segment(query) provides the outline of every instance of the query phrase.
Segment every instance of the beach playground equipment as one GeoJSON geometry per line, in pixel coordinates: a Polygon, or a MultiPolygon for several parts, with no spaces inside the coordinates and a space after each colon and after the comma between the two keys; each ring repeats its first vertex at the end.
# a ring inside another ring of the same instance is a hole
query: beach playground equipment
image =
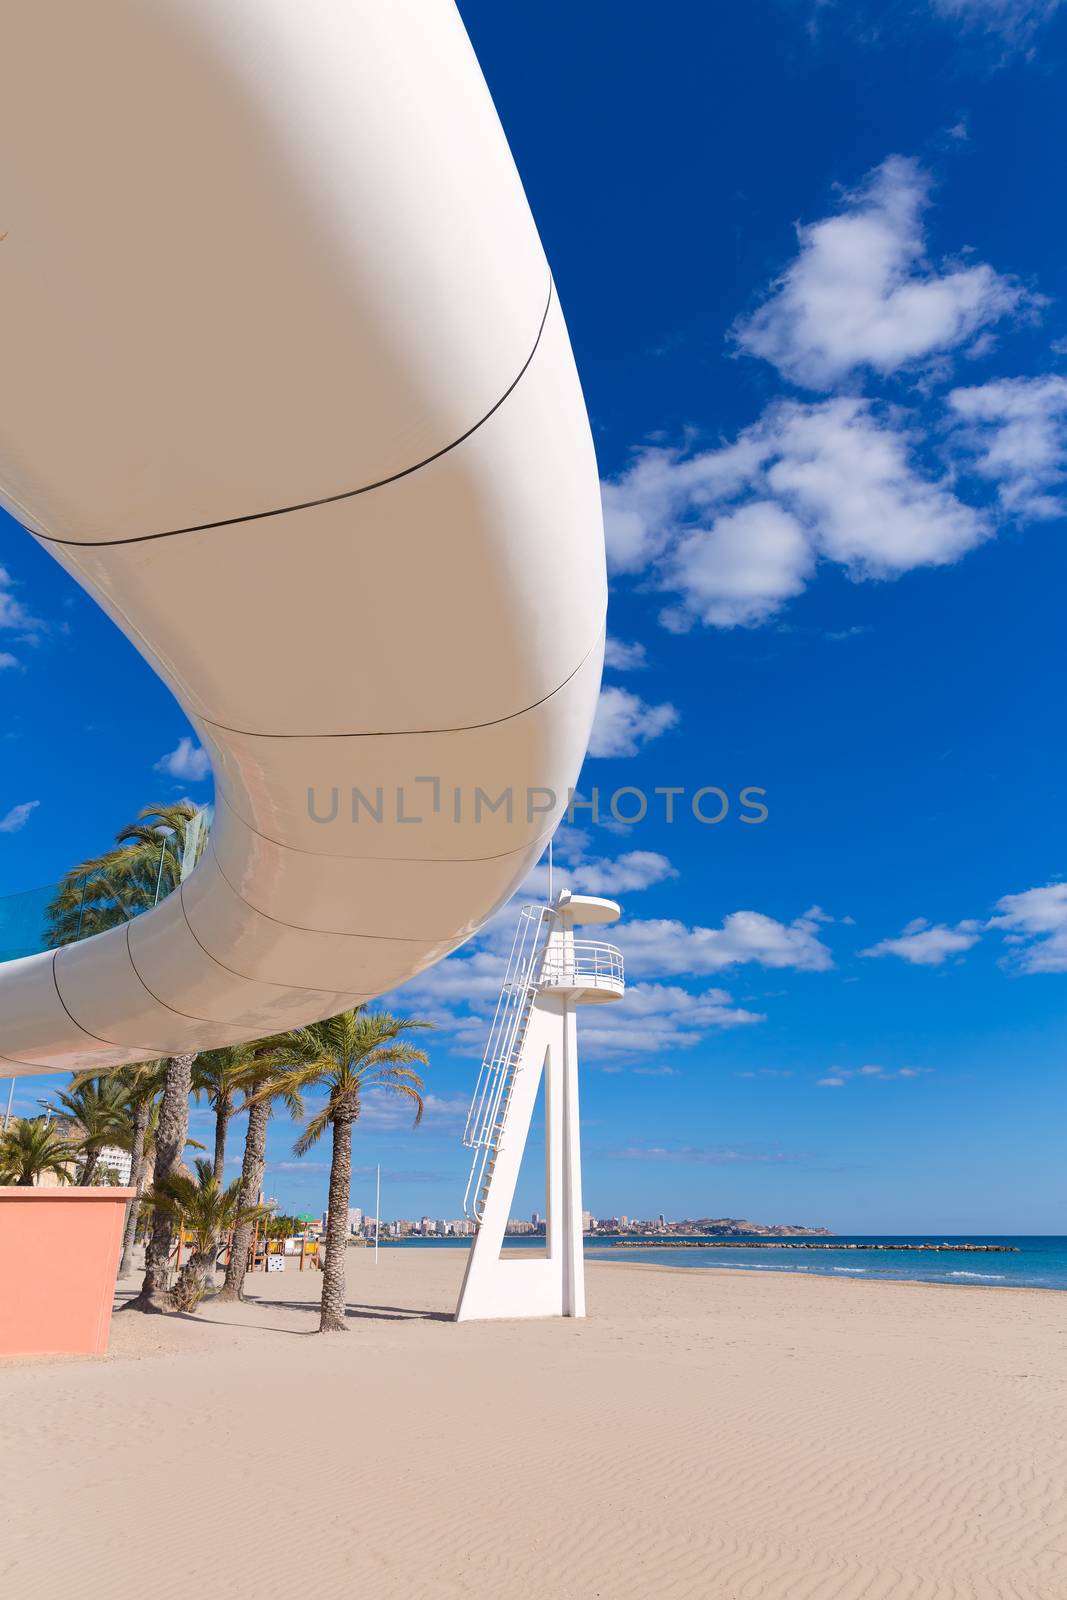
{"type": "Polygon", "coordinates": [[[0,395],[0,490],[5,506],[100,604],[174,693],[212,762],[215,815],[203,857],[174,894],[122,927],[0,964],[0,1070],[10,1075],[114,1065],[226,1045],[324,1017],[393,989],[462,943],[508,898],[553,834],[584,755],[599,687],[607,596],[595,455],[565,325],[538,235],[488,92],[453,1],[249,0],[99,0],[92,6],[17,0],[5,31],[6,90],[0,101],[4,381],[0,395]]]}
{"type": "Polygon", "coordinates": [[[585,1316],[576,1006],[616,1001],[624,992],[623,956],[616,946],[575,936],[575,927],[613,923],[621,913],[615,901],[576,895],[565,889],[547,906],[526,906],[521,914],[464,1133],[473,1156],[464,1203],[466,1215],[477,1227],[456,1313],[457,1320],[515,1317],[585,1316]],[[546,1187],[545,1253],[536,1259],[508,1259],[501,1251],[541,1080],[544,1084],[546,1187]]]}
{"type": "Polygon", "coordinates": [[[453,1],[131,0],[15,0],[4,29],[5,91],[0,100],[0,212],[4,378],[0,393],[0,500],[115,622],[173,693],[211,760],[215,815],[202,857],[173,894],[125,924],[59,949],[39,949],[0,964],[0,1073],[14,1075],[112,1066],[219,1047],[326,1017],[395,988],[461,944],[512,894],[553,834],[584,756],[601,677],[607,590],[599,486],[588,422],[559,301],[509,148],[453,1]]]}

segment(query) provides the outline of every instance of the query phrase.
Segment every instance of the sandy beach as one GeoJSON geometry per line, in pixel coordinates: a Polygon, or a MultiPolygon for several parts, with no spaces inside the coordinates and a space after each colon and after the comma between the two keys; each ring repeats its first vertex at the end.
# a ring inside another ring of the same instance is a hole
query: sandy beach
{"type": "Polygon", "coordinates": [[[994,1600],[1050,1600],[1067,1595],[1067,1452],[1062,1379],[1067,1296],[1038,1291],[944,1288],[590,1262],[587,1321],[455,1325],[449,1320],[465,1258],[463,1252],[383,1250],[376,1269],[368,1252],[349,1252],[350,1333],[314,1336],[318,1276],[294,1272],[251,1280],[256,1302],[168,1320],[118,1313],[107,1360],[9,1364],[0,1371],[3,1590],[41,1600],[162,1600],[195,1593],[241,1597],[428,1597],[713,1597],[717,1600],[994,1600]]]}

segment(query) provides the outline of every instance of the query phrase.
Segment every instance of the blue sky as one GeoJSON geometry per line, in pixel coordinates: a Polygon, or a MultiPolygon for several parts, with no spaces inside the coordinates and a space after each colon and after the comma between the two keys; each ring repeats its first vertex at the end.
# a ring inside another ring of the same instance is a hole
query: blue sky
{"type": "MultiPolygon", "coordinates": [[[[552,262],[586,390],[603,477],[612,567],[612,663],[582,790],[718,785],[733,801],[722,823],[702,826],[681,803],[669,827],[660,802],[631,830],[575,822],[558,845],[576,886],[622,898],[630,997],[587,1023],[583,1083],[586,1201],[595,1214],[739,1215],[861,1231],[1064,1231],[1067,1210],[1060,1139],[1067,1030],[1067,757],[1064,753],[1067,428],[1067,285],[1064,264],[1067,6],[982,0],[842,5],[795,0],[512,6],[465,0],[461,9],[495,97],[552,262]],[[766,789],[767,821],[742,824],[737,797],[746,785],[766,789]]],[[[0,894],[40,886],[104,844],[144,803],[211,791],[182,715],[125,641],[42,550],[0,513],[0,695],[5,758],[0,776],[0,894]]],[[[427,1123],[412,1134],[392,1106],[372,1106],[356,1136],[356,1203],[370,1201],[373,1163],[384,1163],[386,1215],[459,1215],[464,1165],[457,1134],[499,975],[500,927],[405,992],[403,1005],[437,1017],[427,1123]]],[[[325,1168],[290,1161],[291,1128],[272,1133],[270,1190],[293,1208],[323,1203],[325,1168]]],[[[15,1103],[30,1107],[49,1081],[22,1080],[15,1103]]],[[[538,1204],[535,1181],[524,1179],[518,1211],[538,1204]]]]}

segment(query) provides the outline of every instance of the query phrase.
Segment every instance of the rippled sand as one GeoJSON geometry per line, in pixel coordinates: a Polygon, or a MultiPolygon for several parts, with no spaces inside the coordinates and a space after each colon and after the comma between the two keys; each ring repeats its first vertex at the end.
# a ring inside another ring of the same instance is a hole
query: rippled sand
{"type": "Polygon", "coordinates": [[[350,1333],[323,1339],[313,1335],[318,1276],[296,1274],[251,1280],[258,1302],[178,1320],[117,1315],[109,1359],[0,1367],[0,1492],[5,1511],[0,1563],[4,1592],[39,1600],[169,1600],[173,1596],[362,1600],[707,1597],[753,1600],[1048,1600],[1067,1597],[1067,1434],[1063,1405],[1067,1295],[590,1263],[587,1321],[456,1325],[449,1321],[465,1259],[462,1251],[383,1251],[377,1269],[366,1252],[349,1253],[350,1333]]]}

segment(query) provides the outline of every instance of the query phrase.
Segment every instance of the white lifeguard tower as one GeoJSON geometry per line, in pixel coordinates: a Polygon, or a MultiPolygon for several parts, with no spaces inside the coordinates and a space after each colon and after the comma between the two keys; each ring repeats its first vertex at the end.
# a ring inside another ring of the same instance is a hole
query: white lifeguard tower
{"type": "Polygon", "coordinates": [[[618,1000],[624,993],[624,963],[620,949],[602,942],[575,938],[574,927],[615,922],[621,908],[611,900],[573,894],[565,888],[548,906],[526,906],[521,913],[463,1138],[474,1154],[463,1207],[477,1228],[456,1312],[456,1320],[561,1316],[582,1317],[585,1313],[576,1005],[618,1000]],[[542,1075],[545,1085],[546,1232],[544,1256],[510,1261],[501,1251],[542,1075]]]}

